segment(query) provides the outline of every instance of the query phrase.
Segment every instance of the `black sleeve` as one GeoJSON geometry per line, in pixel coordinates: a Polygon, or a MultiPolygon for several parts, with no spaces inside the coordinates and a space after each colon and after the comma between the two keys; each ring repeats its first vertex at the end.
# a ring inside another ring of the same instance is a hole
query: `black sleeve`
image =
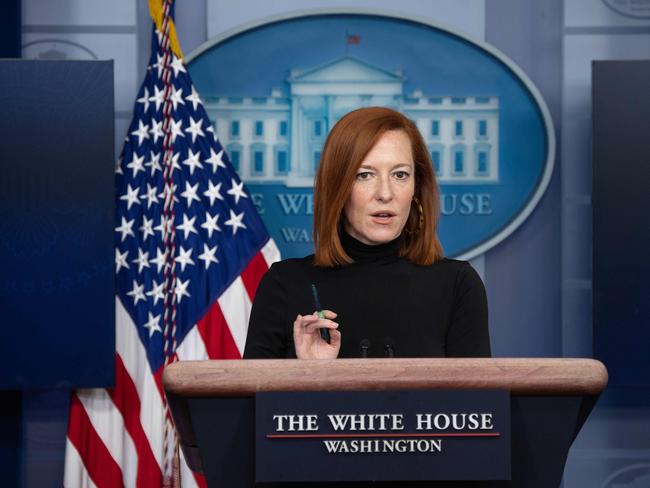
{"type": "Polygon", "coordinates": [[[456,280],[451,321],[446,340],[446,357],[490,357],[491,353],[489,336],[487,300],[485,288],[481,279],[474,269],[466,262],[458,274],[456,280]]]}
{"type": "Polygon", "coordinates": [[[291,330],[287,321],[286,288],[281,278],[278,266],[275,262],[262,278],[258,286],[253,303],[250,317],[244,354],[244,359],[276,358],[286,358],[289,343],[292,339],[288,334],[291,330]]]}

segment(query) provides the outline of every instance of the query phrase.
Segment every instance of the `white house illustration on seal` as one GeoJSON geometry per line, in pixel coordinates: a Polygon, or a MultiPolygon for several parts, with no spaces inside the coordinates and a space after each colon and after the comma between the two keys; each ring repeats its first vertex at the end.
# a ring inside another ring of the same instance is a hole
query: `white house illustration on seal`
{"type": "Polygon", "coordinates": [[[287,81],[289,88],[288,98],[279,88],[273,89],[268,97],[243,97],[221,96],[206,98],[205,105],[220,140],[241,177],[248,183],[273,183],[296,187],[311,187],[325,139],[331,127],[344,115],[354,109],[367,106],[386,106],[400,111],[416,123],[427,145],[440,184],[476,184],[499,183],[499,97],[471,96],[456,97],[424,95],[419,89],[404,95],[405,76],[400,70],[390,71],[350,56],[345,56],[309,69],[291,69],[287,81]]]}

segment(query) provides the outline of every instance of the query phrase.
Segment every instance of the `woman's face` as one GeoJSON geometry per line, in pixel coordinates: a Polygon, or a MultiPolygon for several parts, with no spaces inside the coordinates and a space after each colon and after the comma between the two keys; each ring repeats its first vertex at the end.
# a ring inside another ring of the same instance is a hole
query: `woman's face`
{"type": "Polygon", "coordinates": [[[362,162],[357,172],[350,196],[344,207],[344,228],[349,235],[366,244],[375,245],[389,242],[399,236],[407,221],[415,188],[414,165],[410,140],[406,133],[400,130],[393,130],[384,133],[362,162]]]}

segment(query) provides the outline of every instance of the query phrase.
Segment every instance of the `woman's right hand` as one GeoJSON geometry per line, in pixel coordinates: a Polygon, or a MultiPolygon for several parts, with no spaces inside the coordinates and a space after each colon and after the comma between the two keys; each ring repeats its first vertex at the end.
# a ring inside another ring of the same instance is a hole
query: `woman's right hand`
{"type": "Polygon", "coordinates": [[[338,324],[331,319],[336,318],[337,314],[328,310],[323,310],[324,318],[320,318],[317,311],[310,315],[298,315],[294,321],[293,328],[294,343],[297,357],[300,359],[333,359],[337,357],[340,349],[341,341],[341,333],[337,330],[338,324]],[[329,329],[330,335],[330,344],[321,338],[320,331],[321,327],[329,329]]]}

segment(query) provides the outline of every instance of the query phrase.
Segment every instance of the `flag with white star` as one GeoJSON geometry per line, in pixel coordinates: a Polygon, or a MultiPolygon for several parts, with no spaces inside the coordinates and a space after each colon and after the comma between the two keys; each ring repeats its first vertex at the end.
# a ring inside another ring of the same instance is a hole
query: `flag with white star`
{"type": "MultiPolygon", "coordinates": [[[[173,431],[167,416],[160,381],[163,365],[175,360],[229,358],[240,358],[243,353],[250,307],[259,279],[273,261],[279,259],[279,251],[269,236],[242,181],[235,172],[215,132],[181,57],[166,1],[151,13],[155,21],[151,55],[145,79],[136,98],[134,113],[116,169],[117,194],[115,240],[116,306],[116,384],[114,389],[78,391],[72,396],[66,453],[65,486],[162,486],[170,476],[169,454],[173,449],[173,431]],[[171,26],[164,37],[166,19],[171,26]]],[[[184,487],[203,483],[182,464],[184,487]]]]}

